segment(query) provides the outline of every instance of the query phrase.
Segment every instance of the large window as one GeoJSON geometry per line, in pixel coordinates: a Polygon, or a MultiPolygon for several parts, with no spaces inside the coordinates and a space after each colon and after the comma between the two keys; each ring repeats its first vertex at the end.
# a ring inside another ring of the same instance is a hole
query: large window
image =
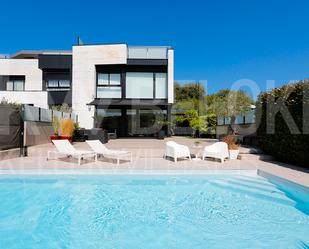
{"type": "Polygon", "coordinates": [[[141,72],[126,72],[126,98],[137,99],[150,99],[159,98],[157,99],[167,98],[167,90],[166,73],[141,72]]]}
{"type": "Polygon", "coordinates": [[[98,73],[97,88],[97,98],[121,98],[121,75],[118,73],[98,73]]]}
{"type": "Polygon", "coordinates": [[[155,94],[155,98],[160,99],[166,99],[167,97],[167,80],[166,73],[155,73],[155,85],[156,89],[155,94]]]}
{"type": "Polygon", "coordinates": [[[153,98],[153,81],[154,83],[153,77],[153,73],[143,72],[128,72],[126,75],[126,98],[139,99],[149,99],[153,98]]]}
{"type": "Polygon", "coordinates": [[[16,78],[16,79],[9,77],[9,78],[6,82],[6,90],[9,91],[24,91],[25,89],[25,80],[20,78],[16,78]]]}

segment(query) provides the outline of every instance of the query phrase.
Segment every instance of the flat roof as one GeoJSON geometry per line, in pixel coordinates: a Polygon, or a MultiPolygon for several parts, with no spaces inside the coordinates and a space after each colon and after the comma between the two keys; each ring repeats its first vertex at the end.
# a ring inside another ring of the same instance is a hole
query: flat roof
{"type": "Polygon", "coordinates": [[[10,56],[10,58],[14,59],[31,58],[38,58],[39,53],[40,54],[44,54],[65,55],[71,55],[72,53],[72,51],[68,50],[21,50],[10,56]]]}
{"type": "MultiPolygon", "coordinates": [[[[39,58],[38,57],[39,54],[60,55],[71,55],[73,51],[69,50],[22,50],[10,55],[10,57],[8,58],[15,59],[39,58]]],[[[172,49],[172,47],[170,46],[131,46],[125,43],[114,43],[106,44],[102,43],[104,44],[92,44],[72,45],[75,46],[91,46],[110,45],[118,45],[122,44],[127,46],[129,48],[155,48],[161,48],[172,49]]]]}

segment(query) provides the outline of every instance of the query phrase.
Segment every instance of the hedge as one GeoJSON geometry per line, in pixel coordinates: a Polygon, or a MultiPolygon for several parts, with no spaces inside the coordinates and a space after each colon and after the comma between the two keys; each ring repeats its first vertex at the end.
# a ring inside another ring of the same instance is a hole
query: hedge
{"type": "Polygon", "coordinates": [[[284,162],[295,164],[309,168],[309,85],[309,79],[292,84],[288,84],[280,88],[276,88],[268,92],[264,92],[259,95],[257,101],[256,115],[257,125],[257,135],[260,148],[277,159],[284,162]],[[284,110],[279,113],[278,110],[284,110]]]}

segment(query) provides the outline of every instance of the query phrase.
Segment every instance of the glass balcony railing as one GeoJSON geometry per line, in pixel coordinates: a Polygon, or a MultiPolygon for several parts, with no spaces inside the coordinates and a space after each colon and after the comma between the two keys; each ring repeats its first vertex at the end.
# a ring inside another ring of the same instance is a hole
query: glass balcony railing
{"type": "Polygon", "coordinates": [[[132,46],[134,47],[128,47],[128,59],[167,59],[167,57],[168,47],[138,47],[132,46]]]}

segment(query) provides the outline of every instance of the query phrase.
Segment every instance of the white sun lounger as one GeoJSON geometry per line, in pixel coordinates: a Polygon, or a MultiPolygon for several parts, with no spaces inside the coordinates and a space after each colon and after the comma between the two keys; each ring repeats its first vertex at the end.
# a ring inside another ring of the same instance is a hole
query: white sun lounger
{"type": "Polygon", "coordinates": [[[177,158],[188,158],[190,161],[191,159],[190,151],[188,147],[189,146],[182,145],[177,143],[173,141],[168,141],[166,144],[165,154],[164,157],[170,157],[174,158],[174,162],[177,162],[177,158]]]}
{"type": "Polygon", "coordinates": [[[57,150],[58,151],[48,151],[47,158],[48,161],[51,157],[51,154],[64,155],[69,157],[70,156],[78,159],[78,165],[82,164],[81,163],[81,159],[87,157],[94,157],[96,162],[97,160],[97,154],[93,151],[88,151],[78,150],[73,147],[71,143],[67,140],[52,140],[52,142],[55,146],[57,150]]]}
{"type": "Polygon", "coordinates": [[[119,165],[120,159],[122,157],[130,156],[130,162],[132,162],[132,153],[128,151],[115,150],[111,150],[109,149],[103,144],[98,140],[86,140],[86,143],[90,146],[93,151],[99,155],[103,155],[103,157],[109,158],[113,158],[117,159],[117,165],[119,165]]]}
{"type": "Polygon", "coordinates": [[[219,159],[221,160],[221,163],[223,163],[225,158],[228,158],[229,156],[228,146],[227,143],[223,142],[217,142],[213,144],[208,146],[205,146],[203,153],[202,159],[204,160],[207,157],[219,159]]]}

